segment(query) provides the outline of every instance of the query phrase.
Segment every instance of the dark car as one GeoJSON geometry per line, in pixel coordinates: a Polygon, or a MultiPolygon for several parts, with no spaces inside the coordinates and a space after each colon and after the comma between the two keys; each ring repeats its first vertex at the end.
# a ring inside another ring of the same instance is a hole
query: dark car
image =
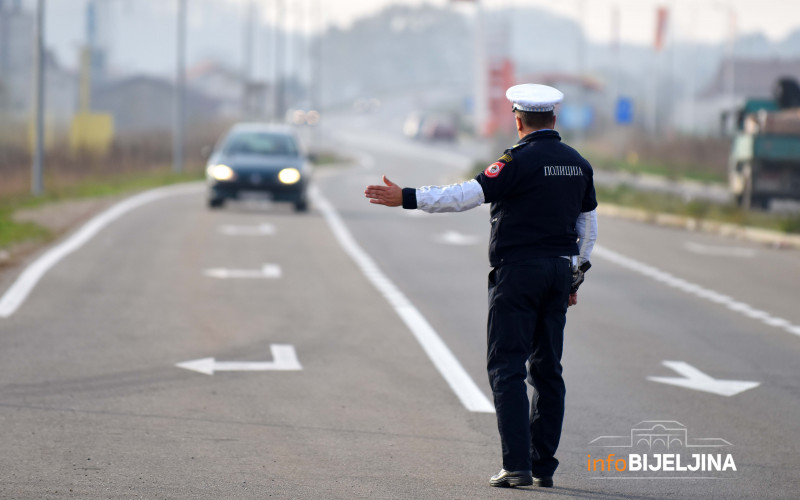
{"type": "Polygon", "coordinates": [[[294,203],[296,211],[306,211],[308,206],[306,193],[311,171],[311,167],[306,157],[301,151],[299,141],[292,128],[278,125],[249,123],[235,125],[219,142],[208,160],[206,172],[208,188],[208,206],[212,208],[222,207],[227,199],[268,198],[272,200],[294,203]]]}

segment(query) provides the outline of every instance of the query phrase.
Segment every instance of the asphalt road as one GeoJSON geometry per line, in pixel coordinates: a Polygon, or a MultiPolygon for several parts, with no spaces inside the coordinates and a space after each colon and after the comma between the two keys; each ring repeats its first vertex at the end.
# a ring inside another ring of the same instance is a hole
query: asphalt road
{"type": "MultiPolygon", "coordinates": [[[[397,312],[397,304],[375,287],[376,278],[343,247],[319,201],[309,214],[295,215],[289,207],[234,204],[222,211],[206,211],[201,189],[189,190],[150,202],[119,217],[47,272],[18,310],[0,323],[0,498],[198,498],[376,498],[795,498],[800,484],[800,338],[798,305],[800,253],[774,250],[723,238],[601,218],[599,251],[567,324],[564,364],[567,387],[567,411],[554,490],[494,490],[486,482],[501,466],[494,414],[469,411],[397,312]],[[733,456],[735,469],[699,473],[588,471],[587,457],[623,456],[648,450],[597,446],[598,436],[631,436],[631,429],[644,420],[682,423],[689,440],[720,438],[730,445],[701,451],[733,456]],[[224,362],[273,363],[272,346],[291,345],[302,370],[221,371],[208,375],[176,367],[177,363],[211,357],[224,362]],[[760,383],[729,397],[647,379],[682,376],[663,362],[683,362],[712,378],[760,383]]],[[[484,368],[488,217],[485,207],[454,215],[430,215],[368,205],[362,189],[385,173],[403,186],[451,182],[461,177],[470,152],[461,147],[412,144],[374,130],[367,118],[328,132],[327,139],[357,160],[350,166],[317,170],[315,183],[359,248],[413,308],[423,316],[485,397],[490,397],[484,368]]]]}

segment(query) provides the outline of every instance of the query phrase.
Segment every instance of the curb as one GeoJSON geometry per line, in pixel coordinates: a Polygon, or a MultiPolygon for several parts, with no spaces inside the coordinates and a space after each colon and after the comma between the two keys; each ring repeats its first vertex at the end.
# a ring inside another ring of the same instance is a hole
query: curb
{"type": "Polygon", "coordinates": [[[645,210],[604,203],[598,206],[597,213],[600,215],[653,224],[662,226],[714,234],[757,243],[781,249],[800,249],[800,235],[789,234],[777,231],[758,228],[747,226],[743,226],[672,214],[649,212],[645,210]]]}

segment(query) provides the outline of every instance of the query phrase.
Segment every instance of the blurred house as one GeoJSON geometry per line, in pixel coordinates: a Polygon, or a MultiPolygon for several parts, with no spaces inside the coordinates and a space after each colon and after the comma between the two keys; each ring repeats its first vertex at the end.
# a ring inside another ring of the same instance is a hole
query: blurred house
{"type": "Polygon", "coordinates": [[[566,72],[549,72],[528,74],[519,79],[517,83],[535,82],[556,87],[565,94],[565,98],[558,111],[558,129],[573,132],[585,132],[592,128],[610,123],[613,118],[609,113],[610,106],[607,101],[611,97],[603,83],[597,78],[566,72]]]}
{"type": "MultiPolygon", "coordinates": [[[[137,132],[156,132],[173,130],[173,105],[175,97],[174,84],[168,80],[147,76],[135,76],[106,83],[94,89],[92,106],[93,110],[110,113],[114,118],[116,133],[137,132]]],[[[206,121],[215,121],[219,116],[219,111],[223,104],[220,100],[205,95],[188,87],[185,96],[186,123],[188,128],[206,121]]]]}
{"type": "Polygon", "coordinates": [[[187,85],[193,89],[217,100],[219,104],[218,112],[224,116],[237,117],[241,114],[242,110],[245,87],[243,79],[239,73],[226,67],[214,61],[205,61],[197,64],[187,70],[187,85]]]}
{"type": "Polygon", "coordinates": [[[218,116],[222,119],[232,120],[241,119],[257,119],[271,116],[272,100],[272,87],[266,83],[252,80],[248,82],[239,72],[217,61],[203,61],[187,70],[187,85],[194,90],[219,101],[218,116]]]}

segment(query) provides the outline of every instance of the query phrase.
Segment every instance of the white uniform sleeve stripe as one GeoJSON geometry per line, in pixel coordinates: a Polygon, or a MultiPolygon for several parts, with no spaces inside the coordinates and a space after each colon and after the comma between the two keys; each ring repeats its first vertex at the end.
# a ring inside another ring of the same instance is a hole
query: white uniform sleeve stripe
{"type": "Polygon", "coordinates": [[[426,186],[416,189],[417,208],[426,212],[432,213],[443,212],[459,212],[468,210],[476,207],[484,203],[485,197],[481,185],[474,179],[462,183],[445,186],[426,186]]]}
{"type": "Polygon", "coordinates": [[[579,214],[576,226],[580,240],[580,261],[583,262],[589,261],[598,233],[598,227],[597,223],[596,210],[579,214]]]}

